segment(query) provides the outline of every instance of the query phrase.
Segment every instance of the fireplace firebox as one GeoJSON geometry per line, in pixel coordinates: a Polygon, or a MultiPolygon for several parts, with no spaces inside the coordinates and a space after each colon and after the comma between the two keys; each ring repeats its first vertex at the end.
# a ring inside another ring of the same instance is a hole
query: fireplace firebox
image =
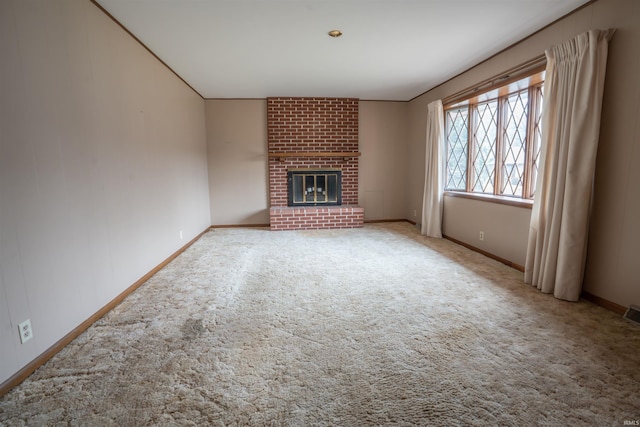
{"type": "Polygon", "coordinates": [[[329,206],[341,205],[341,170],[332,169],[326,170],[292,170],[288,171],[288,206],[329,206]]]}

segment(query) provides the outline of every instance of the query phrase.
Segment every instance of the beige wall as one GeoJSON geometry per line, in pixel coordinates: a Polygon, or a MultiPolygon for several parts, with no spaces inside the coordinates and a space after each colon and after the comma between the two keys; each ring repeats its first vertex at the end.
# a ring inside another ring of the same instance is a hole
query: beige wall
{"type": "Polygon", "coordinates": [[[360,101],[359,108],[359,146],[361,152],[359,178],[359,202],[365,211],[365,220],[402,219],[406,218],[405,205],[405,193],[406,171],[405,165],[407,149],[407,113],[408,103],[402,102],[360,101]]]}
{"type": "Polygon", "coordinates": [[[458,197],[448,197],[444,198],[444,210],[443,233],[448,236],[464,242],[519,265],[524,267],[526,256],[526,243],[531,210],[518,207],[490,203],[458,197]],[[479,239],[479,231],[484,232],[484,241],[479,239]],[[470,213],[473,213],[473,218],[470,218],[470,213]]]}
{"type": "Polygon", "coordinates": [[[209,177],[211,225],[269,224],[266,101],[262,100],[206,100],[206,125],[209,177]]]}
{"type": "MultiPolygon", "coordinates": [[[[640,54],[640,2],[633,0],[601,0],[584,8],[486,62],[410,102],[409,156],[407,162],[410,177],[407,201],[409,207],[419,202],[422,190],[413,184],[424,176],[424,147],[423,134],[426,106],[432,100],[443,98],[541,54],[549,46],[564,41],[592,28],[617,28],[617,32],[610,45],[596,174],[594,209],[592,217],[585,283],[585,290],[621,305],[640,304],[640,264],[636,261],[640,250],[640,195],[637,188],[640,177],[640,151],[637,146],[640,138],[640,54]]],[[[487,237],[495,240],[493,252],[513,254],[504,258],[517,262],[525,247],[529,219],[527,213],[519,212],[514,216],[514,208],[479,202],[473,202],[473,210],[469,212],[469,203],[445,198],[445,233],[479,247],[478,230],[490,227],[500,230],[503,223],[508,222],[513,231],[487,237]]]]}
{"type": "MultiPolygon", "coordinates": [[[[211,221],[213,225],[269,224],[268,199],[266,100],[206,100],[206,115],[211,221]]],[[[359,164],[359,204],[365,207],[365,220],[388,219],[402,219],[406,217],[404,185],[406,174],[405,164],[407,144],[407,102],[359,101],[359,149],[362,153],[359,164]]]]}
{"type": "Polygon", "coordinates": [[[19,370],[204,229],[210,224],[207,176],[204,101],[88,0],[35,1],[0,1],[0,195],[0,383],[19,370]],[[30,317],[35,338],[20,345],[17,324],[30,317]]]}

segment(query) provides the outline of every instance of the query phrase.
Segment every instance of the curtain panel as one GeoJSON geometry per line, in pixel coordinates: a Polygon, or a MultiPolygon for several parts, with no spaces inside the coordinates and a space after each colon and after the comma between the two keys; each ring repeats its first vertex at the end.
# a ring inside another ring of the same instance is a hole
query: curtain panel
{"type": "Polygon", "coordinates": [[[525,282],[533,285],[545,293],[553,293],[556,298],[572,301],[578,300],[581,293],[585,264],[590,210],[599,134],[602,98],[605,78],[608,44],[615,30],[591,30],[546,51],[547,61],[542,118],[542,137],[541,158],[531,218],[525,269],[525,282]]]}
{"type": "Polygon", "coordinates": [[[443,104],[441,100],[437,100],[428,104],[426,131],[426,144],[425,177],[423,200],[421,234],[431,237],[442,238],[442,221],[444,189],[444,166],[443,162],[444,144],[444,121],[443,104]]]}

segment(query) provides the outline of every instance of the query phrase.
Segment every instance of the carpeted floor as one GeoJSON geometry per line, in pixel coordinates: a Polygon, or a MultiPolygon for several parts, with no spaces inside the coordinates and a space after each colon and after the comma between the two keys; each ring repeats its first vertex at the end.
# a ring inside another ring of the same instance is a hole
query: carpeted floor
{"type": "Polygon", "coordinates": [[[363,229],[283,232],[256,229],[218,229],[211,231],[0,401],[0,425],[134,426],[139,425],[289,426],[444,425],[513,426],[536,425],[622,425],[640,420],[640,327],[588,302],[566,303],[523,284],[521,273],[450,242],[422,237],[409,223],[367,224],[363,229]]]}

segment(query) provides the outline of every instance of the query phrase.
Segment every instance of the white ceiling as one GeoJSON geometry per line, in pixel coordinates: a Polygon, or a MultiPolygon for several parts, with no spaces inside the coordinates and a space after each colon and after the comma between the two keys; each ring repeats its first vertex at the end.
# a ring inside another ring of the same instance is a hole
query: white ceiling
{"type": "Polygon", "coordinates": [[[96,0],[99,4],[205,98],[264,98],[272,96],[329,97],[352,97],[371,100],[409,100],[478,63],[577,8],[589,0],[182,0],[96,0]],[[330,38],[326,32],[339,28],[344,34],[339,38],[330,38]]]}

